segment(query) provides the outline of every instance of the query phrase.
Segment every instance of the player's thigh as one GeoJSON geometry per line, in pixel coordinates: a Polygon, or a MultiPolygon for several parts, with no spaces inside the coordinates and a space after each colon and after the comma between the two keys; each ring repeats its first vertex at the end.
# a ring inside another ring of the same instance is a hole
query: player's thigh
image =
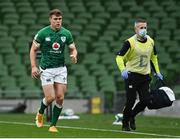
{"type": "Polygon", "coordinates": [[[54,100],[55,98],[55,94],[54,85],[52,84],[47,84],[49,85],[44,85],[42,86],[45,98],[50,101],[54,100]]]}
{"type": "Polygon", "coordinates": [[[66,84],[58,83],[55,82],[54,85],[55,93],[57,97],[59,97],[63,96],[64,98],[64,95],[67,89],[67,85],[66,84]]]}

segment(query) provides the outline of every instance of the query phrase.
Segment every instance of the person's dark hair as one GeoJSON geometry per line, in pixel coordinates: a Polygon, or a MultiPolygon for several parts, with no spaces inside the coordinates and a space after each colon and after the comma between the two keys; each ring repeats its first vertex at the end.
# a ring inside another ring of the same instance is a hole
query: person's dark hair
{"type": "Polygon", "coordinates": [[[53,16],[51,15],[62,16],[62,12],[58,9],[54,9],[49,12],[49,17],[53,16]]]}
{"type": "Polygon", "coordinates": [[[137,23],[146,23],[148,22],[144,19],[138,19],[136,20],[134,25],[136,26],[137,23]]]}

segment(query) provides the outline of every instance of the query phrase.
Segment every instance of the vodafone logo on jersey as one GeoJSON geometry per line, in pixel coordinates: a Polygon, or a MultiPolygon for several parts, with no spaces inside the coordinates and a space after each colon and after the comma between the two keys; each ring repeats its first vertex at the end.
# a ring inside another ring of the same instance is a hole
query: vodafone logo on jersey
{"type": "Polygon", "coordinates": [[[52,44],[52,48],[55,50],[58,50],[60,48],[60,44],[56,42],[52,44]]]}

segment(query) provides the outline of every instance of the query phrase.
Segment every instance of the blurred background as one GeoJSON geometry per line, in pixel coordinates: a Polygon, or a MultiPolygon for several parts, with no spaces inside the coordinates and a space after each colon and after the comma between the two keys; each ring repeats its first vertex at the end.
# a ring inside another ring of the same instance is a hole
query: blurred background
{"type": "Polygon", "coordinates": [[[63,13],[63,26],[71,31],[79,53],[78,60],[78,64],[72,65],[70,62],[68,49],[66,55],[66,64],[68,68],[68,89],[65,101],[65,108],[72,108],[75,112],[84,113],[113,113],[122,112],[125,98],[124,83],[121,77],[115,61],[116,53],[121,47],[126,38],[131,37],[134,33],[133,27],[135,19],[140,18],[145,18],[148,22],[148,33],[155,41],[155,45],[157,49],[159,59],[160,69],[168,85],[174,90],[177,100],[173,107],[166,111],[167,114],[174,112],[176,116],[180,103],[177,99],[180,99],[180,51],[179,47],[180,43],[180,0],[163,0],[165,1],[152,0],[76,0],[0,0],[0,112],[11,110],[13,106],[18,108],[24,104],[24,107],[20,108],[27,113],[33,113],[37,111],[40,101],[43,96],[40,81],[31,79],[31,69],[29,57],[29,49],[32,39],[39,29],[49,24],[48,15],[49,10],[56,8],[60,9],[63,13]]]}

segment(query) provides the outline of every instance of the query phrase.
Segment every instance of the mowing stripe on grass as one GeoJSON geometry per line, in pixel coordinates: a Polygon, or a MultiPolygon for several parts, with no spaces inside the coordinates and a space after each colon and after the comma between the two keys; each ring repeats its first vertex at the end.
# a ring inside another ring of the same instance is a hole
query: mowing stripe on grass
{"type": "MultiPolygon", "coordinates": [[[[139,132],[129,132],[128,130],[128,132],[117,130],[103,129],[89,128],[79,127],[63,126],[57,126],[57,127],[69,129],[85,130],[96,131],[108,132],[112,132],[127,133],[135,134],[144,135],[154,136],[163,137],[176,138],[180,138],[180,136],[167,135],[163,134],[164,135],[160,134],[147,133],[139,132]]],[[[29,123],[17,122],[1,121],[0,122],[1,123],[9,124],[22,125],[26,125],[35,126],[35,124],[33,123],[29,123]]],[[[48,125],[43,125],[46,126],[50,126],[48,125]]]]}

